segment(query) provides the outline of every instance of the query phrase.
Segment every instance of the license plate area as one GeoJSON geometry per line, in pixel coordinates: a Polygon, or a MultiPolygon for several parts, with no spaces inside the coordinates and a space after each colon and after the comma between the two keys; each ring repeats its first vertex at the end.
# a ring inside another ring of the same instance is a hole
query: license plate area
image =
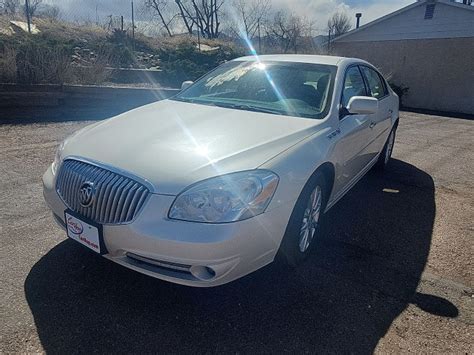
{"type": "Polygon", "coordinates": [[[103,230],[102,225],[98,224],[79,215],[70,210],[64,211],[65,217],[67,236],[97,253],[102,255],[108,253],[103,240],[103,230]]]}

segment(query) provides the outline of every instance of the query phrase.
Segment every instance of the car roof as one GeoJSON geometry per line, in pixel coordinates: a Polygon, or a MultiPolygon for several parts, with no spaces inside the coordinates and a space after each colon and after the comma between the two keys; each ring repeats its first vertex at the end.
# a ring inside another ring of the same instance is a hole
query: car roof
{"type": "Polygon", "coordinates": [[[294,62],[314,64],[318,64],[339,66],[343,64],[353,63],[366,63],[362,59],[350,58],[334,56],[316,55],[283,54],[276,54],[274,55],[258,55],[241,57],[234,60],[237,61],[265,61],[288,62],[294,62]]]}

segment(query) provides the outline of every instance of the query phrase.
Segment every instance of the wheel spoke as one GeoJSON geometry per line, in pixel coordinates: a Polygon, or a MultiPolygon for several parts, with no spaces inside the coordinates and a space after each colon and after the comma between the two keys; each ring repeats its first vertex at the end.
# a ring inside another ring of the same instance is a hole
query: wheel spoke
{"type": "Polygon", "coordinates": [[[317,225],[319,219],[321,207],[322,198],[319,187],[318,186],[317,193],[317,198],[315,202],[315,205],[312,212],[312,217],[311,215],[313,225],[317,225]]]}
{"type": "Polygon", "coordinates": [[[300,240],[299,246],[301,251],[303,252],[307,249],[307,245],[309,233],[309,228],[307,228],[303,233],[303,234],[300,240]]]}
{"type": "Polygon", "coordinates": [[[311,209],[314,210],[315,205],[316,207],[317,200],[319,196],[318,189],[320,187],[317,187],[313,192],[311,196],[311,209]]]}
{"type": "Polygon", "coordinates": [[[385,164],[387,164],[390,159],[393,150],[394,142],[394,132],[392,131],[389,137],[389,138],[386,149],[385,156],[385,164]]]}
{"type": "Polygon", "coordinates": [[[317,225],[319,221],[320,211],[319,207],[318,210],[314,211],[312,217],[312,221],[313,225],[317,225]]]}
{"type": "Polygon", "coordinates": [[[303,218],[303,223],[301,228],[301,232],[307,229],[310,221],[309,218],[305,218],[304,220],[303,218]]]}
{"type": "Polygon", "coordinates": [[[318,190],[317,197],[314,208],[314,210],[319,210],[321,206],[321,200],[322,198],[320,190],[318,190]]]}

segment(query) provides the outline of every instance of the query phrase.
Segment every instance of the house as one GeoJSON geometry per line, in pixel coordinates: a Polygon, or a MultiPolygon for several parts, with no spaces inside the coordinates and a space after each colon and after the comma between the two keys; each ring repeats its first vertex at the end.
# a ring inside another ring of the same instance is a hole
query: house
{"type": "Polygon", "coordinates": [[[403,99],[404,106],[412,108],[469,114],[474,114],[474,6],[447,0],[425,0],[416,2],[338,37],[332,42],[332,54],[364,59],[374,64],[388,77],[391,83],[409,88],[403,99]]]}

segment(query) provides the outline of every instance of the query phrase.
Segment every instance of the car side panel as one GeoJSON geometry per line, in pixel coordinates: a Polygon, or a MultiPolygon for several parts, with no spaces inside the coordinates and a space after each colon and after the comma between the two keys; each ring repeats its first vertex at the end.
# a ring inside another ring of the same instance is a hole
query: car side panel
{"type": "Polygon", "coordinates": [[[389,96],[379,101],[379,110],[374,119],[375,126],[371,130],[372,142],[371,146],[370,151],[371,156],[374,157],[379,154],[382,150],[388,138],[392,125],[392,117],[395,111],[393,107],[392,98],[393,97],[389,96]]]}
{"type": "Polygon", "coordinates": [[[314,134],[263,164],[259,167],[269,169],[277,173],[280,177],[280,184],[268,209],[275,208],[283,204],[293,206],[306,183],[316,169],[326,162],[331,163],[335,169],[335,179],[328,203],[332,205],[339,200],[369,170],[376,160],[377,156],[369,153],[369,145],[373,145],[377,151],[377,155],[381,151],[390,131],[398,116],[398,97],[389,87],[390,97],[386,99],[387,105],[386,109],[393,108],[391,123],[389,119],[381,120],[381,134],[372,141],[368,135],[370,122],[373,115],[353,115],[342,120],[339,119],[339,101],[343,86],[344,74],[348,67],[359,63],[348,61],[346,65],[341,65],[337,73],[331,111],[323,124],[319,124],[314,134]]]}
{"type": "Polygon", "coordinates": [[[282,205],[290,205],[292,210],[295,203],[308,180],[317,168],[323,164],[332,150],[330,138],[328,136],[333,129],[329,124],[325,123],[324,125],[318,127],[314,134],[300,142],[296,145],[258,167],[274,171],[279,176],[280,180],[278,187],[272,200],[267,210],[280,207],[282,205]]]}
{"type": "Polygon", "coordinates": [[[370,126],[372,115],[352,115],[346,117],[339,122],[339,126],[336,131],[338,134],[331,139],[333,147],[331,156],[331,160],[335,162],[335,172],[334,191],[337,192],[341,190],[370,162],[371,158],[369,149],[371,144],[370,130],[370,126]]]}
{"type": "Polygon", "coordinates": [[[368,88],[369,86],[369,77],[370,73],[377,73],[386,89],[386,96],[379,98],[379,107],[378,112],[371,117],[372,122],[371,122],[369,135],[370,135],[371,144],[368,152],[373,160],[382,150],[388,138],[392,126],[392,122],[395,117],[396,120],[398,113],[398,98],[393,93],[388,84],[381,74],[374,67],[367,65],[361,65],[362,71],[368,88]]]}

